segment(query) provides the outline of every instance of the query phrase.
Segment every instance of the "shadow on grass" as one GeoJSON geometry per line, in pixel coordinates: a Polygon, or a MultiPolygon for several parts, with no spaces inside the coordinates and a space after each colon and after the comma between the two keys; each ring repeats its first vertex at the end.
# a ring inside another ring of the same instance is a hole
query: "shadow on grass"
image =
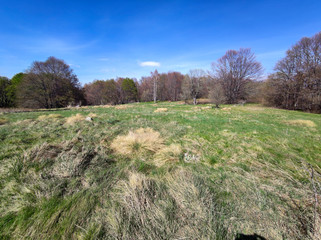
{"type": "Polygon", "coordinates": [[[261,236],[256,234],[256,233],[249,235],[242,234],[238,233],[235,239],[236,240],[267,240],[267,239],[261,236]]]}

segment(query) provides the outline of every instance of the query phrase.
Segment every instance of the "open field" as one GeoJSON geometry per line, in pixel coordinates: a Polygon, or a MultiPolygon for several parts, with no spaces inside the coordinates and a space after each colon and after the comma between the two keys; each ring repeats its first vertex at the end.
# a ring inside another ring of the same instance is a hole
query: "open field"
{"type": "Polygon", "coordinates": [[[164,102],[159,104],[143,103],[116,106],[86,107],[61,111],[9,113],[0,115],[0,239],[214,239],[236,239],[237,234],[257,234],[267,239],[321,239],[320,217],[321,209],[321,115],[262,107],[258,105],[224,106],[220,109],[214,109],[208,104],[194,106],[177,103],[164,102]],[[93,120],[87,121],[89,115],[93,120]]]}

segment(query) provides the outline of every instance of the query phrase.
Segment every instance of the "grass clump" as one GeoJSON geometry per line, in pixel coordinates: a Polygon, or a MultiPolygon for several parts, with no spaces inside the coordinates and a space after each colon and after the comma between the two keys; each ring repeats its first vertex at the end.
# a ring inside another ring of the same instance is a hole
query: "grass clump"
{"type": "Polygon", "coordinates": [[[0,118],[0,125],[3,125],[7,123],[8,121],[8,120],[4,118],[0,118]]]}
{"type": "Polygon", "coordinates": [[[180,159],[182,153],[182,149],[180,145],[176,144],[172,144],[170,145],[165,147],[159,150],[155,155],[153,161],[156,166],[162,166],[169,163],[178,162],[180,159]]]}
{"type": "Polygon", "coordinates": [[[92,118],[94,118],[98,116],[96,113],[90,113],[88,116],[92,118]]]}
{"type": "Polygon", "coordinates": [[[126,109],[131,107],[133,106],[125,104],[123,105],[119,105],[115,106],[115,109],[121,110],[122,109],[126,109]]]}
{"type": "Polygon", "coordinates": [[[60,114],[49,114],[45,115],[41,115],[36,119],[40,121],[48,120],[52,119],[53,120],[57,119],[62,118],[62,115],[60,114]]]}
{"type": "Polygon", "coordinates": [[[290,120],[284,121],[286,124],[296,126],[312,127],[316,127],[316,125],[313,121],[309,120],[298,119],[294,120],[290,120]]]}
{"type": "Polygon", "coordinates": [[[154,131],[152,128],[140,128],[134,131],[130,131],[127,135],[122,135],[115,138],[111,144],[111,148],[117,153],[124,155],[130,155],[136,153],[144,154],[145,153],[155,153],[164,146],[164,141],[159,132],[154,131]]]}
{"type": "Polygon", "coordinates": [[[166,112],[169,110],[166,108],[158,108],[153,112],[157,113],[160,112],[166,112]]]}
{"type": "Polygon", "coordinates": [[[81,115],[83,114],[78,113],[75,115],[71,116],[66,119],[66,124],[69,125],[73,125],[78,122],[84,121],[85,120],[85,116],[81,115]]]}

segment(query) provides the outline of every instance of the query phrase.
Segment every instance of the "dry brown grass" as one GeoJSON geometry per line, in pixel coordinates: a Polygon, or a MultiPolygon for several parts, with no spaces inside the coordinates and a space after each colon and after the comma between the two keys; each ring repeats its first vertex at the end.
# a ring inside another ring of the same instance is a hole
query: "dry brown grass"
{"type": "Polygon", "coordinates": [[[7,123],[8,121],[8,120],[4,118],[0,118],[0,125],[3,125],[7,123]]]}
{"type": "Polygon", "coordinates": [[[191,109],[194,111],[201,111],[201,107],[197,106],[195,106],[191,109]]]}
{"type": "Polygon", "coordinates": [[[75,115],[71,116],[66,119],[66,124],[71,125],[75,124],[76,122],[80,122],[86,119],[85,118],[85,117],[79,113],[78,113],[75,115]]]}
{"type": "Polygon", "coordinates": [[[160,112],[166,112],[169,110],[166,108],[158,108],[153,112],[157,113],[160,112]]]}
{"type": "MultiPolygon", "coordinates": [[[[119,181],[115,185],[109,200],[118,204],[113,204],[111,208],[102,207],[99,211],[106,212],[105,218],[99,221],[105,221],[109,231],[113,239],[189,239],[191,235],[195,239],[216,239],[221,222],[218,212],[223,211],[215,206],[214,195],[203,182],[204,179],[199,179],[189,172],[181,168],[165,175],[162,179],[149,177],[137,172],[128,172],[128,179],[119,181]],[[173,221],[168,221],[169,217],[173,221]],[[168,186],[165,189],[164,185],[168,186]]],[[[225,232],[226,239],[232,239],[232,234],[225,232]]],[[[109,204],[107,202],[102,204],[109,204]]]]}
{"type": "Polygon", "coordinates": [[[181,154],[182,152],[180,145],[176,144],[172,144],[170,145],[165,147],[161,149],[155,154],[154,158],[154,162],[156,166],[161,166],[165,164],[174,162],[178,162],[181,154]]]}
{"type": "Polygon", "coordinates": [[[134,106],[128,105],[118,105],[114,107],[116,108],[115,109],[121,110],[122,109],[126,109],[134,106]]]}
{"type": "Polygon", "coordinates": [[[289,125],[299,126],[310,127],[316,127],[316,125],[313,121],[309,120],[306,120],[299,119],[295,120],[288,120],[283,122],[289,125]]]}
{"type": "Polygon", "coordinates": [[[110,108],[114,106],[108,104],[106,105],[98,106],[101,107],[106,108],[110,108]]]}
{"type": "Polygon", "coordinates": [[[221,110],[225,111],[229,111],[233,108],[227,107],[222,108],[221,110]]]}
{"type": "Polygon", "coordinates": [[[17,108],[0,108],[0,114],[6,113],[10,113],[23,112],[32,112],[36,110],[32,109],[18,108],[17,108]]]}
{"type": "Polygon", "coordinates": [[[91,107],[93,108],[110,108],[114,106],[107,104],[105,105],[97,105],[91,107]]]}
{"type": "Polygon", "coordinates": [[[180,105],[184,105],[187,104],[183,101],[177,101],[176,104],[180,105]]]}
{"type": "Polygon", "coordinates": [[[93,113],[91,113],[87,116],[93,118],[97,117],[97,114],[93,113]]]}
{"type": "Polygon", "coordinates": [[[40,121],[49,120],[53,120],[57,119],[62,118],[62,115],[60,114],[50,114],[46,115],[41,115],[36,119],[40,121]]]}
{"type": "MultiPolygon", "coordinates": [[[[210,99],[200,98],[202,99],[197,99],[197,104],[207,104],[211,103],[211,100],[210,99]]],[[[187,100],[186,102],[189,104],[193,104],[193,100],[187,100]]]]}
{"type": "Polygon", "coordinates": [[[118,136],[112,141],[111,148],[117,153],[125,155],[129,155],[135,153],[149,153],[147,152],[155,153],[164,146],[164,141],[161,137],[159,132],[157,132],[150,128],[140,128],[134,131],[130,131],[127,135],[118,136]]]}
{"type": "Polygon", "coordinates": [[[265,107],[255,106],[244,106],[244,107],[243,109],[247,111],[256,111],[254,112],[261,111],[265,111],[269,109],[270,108],[265,107]]]}
{"type": "Polygon", "coordinates": [[[131,189],[139,189],[141,190],[145,184],[146,183],[146,179],[145,175],[134,172],[133,172],[129,174],[128,184],[131,189]]]}

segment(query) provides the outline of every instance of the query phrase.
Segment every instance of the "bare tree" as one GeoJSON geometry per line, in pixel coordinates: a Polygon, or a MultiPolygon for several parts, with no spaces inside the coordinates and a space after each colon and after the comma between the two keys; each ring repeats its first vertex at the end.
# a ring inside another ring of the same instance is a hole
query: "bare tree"
{"type": "Polygon", "coordinates": [[[177,101],[178,100],[181,93],[181,87],[184,76],[181,73],[177,72],[169,72],[167,75],[168,82],[167,86],[168,96],[169,100],[173,101],[177,101]]]}
{"type": "Polygon", "coordinates": [[[158,77],[151,73],[151,76],[143,77],[141,78],[139,86],[139,96],[142,101],[153,101],[155,96],[154,90],[156,87],[156,92],[157,100],[165,101],[169,100],[172,101],[176,101],[180,99],[181,93],[181,87],[184,76],[178,72],[169,72],[167,73],[158,74],[158,77]],[[154,84],[157,78],[156,86],[154,84]]]}
{"type": "Polygon", "coordinates": [[[139,97],[141,101],[152,101],[153,99],[153,78],[152,80],[151,76],[146,76],[148,77],[143,77],[141,78],[138,90],[139,94],[139,97]]]}
{"type": "Polygon", "coordinates": [[[159,76],[158,72],[156,69],[155,71],[151,73],[153,81],[153,98],[155,104],[157,101],[157,87],[159,76]]]}
{"type": "Polygon", "coordinates": [[[262,73],[262,67],[260,63],[255,59],[254,53],[252,53],[250,49],[246,48],[247,49],[242,48],[239,50],[228,50],[225,55],[218,60],[217,63],[212,63],[212,72],[220,81],[226,97],[227,103],[237,103],[238,100],[245,98],[245,87],[247,82],[251,80],[257,80],[262,73]]]}
{"type": "Polygon", "coordinates": [[[216,82],[213,87],[209,90],[209,98],[213,104],[214,103],[216,106],[216,108],[219,108],[219,105],[224,103],[226,99],[223,89],[223,88],[219,82],[216,82]]]}
{"type": "Polygon", "coordinates": [[[112,79],[110,80],[105,80],[107,81],[100,80],[96,80],[91,83],[85,84],[84,89],[85,96],[86,98],[87,104],[92,105],[112,104],[116,104],[120,102],[119,96],[120,94],[118,90],[117,83],[112,79]]]}
{"type": "Polygon", "coordinates": [[[321,112],[321,32],[320,32],[310,38],[302,38],[299,42],[286,52],[286,57],[281,60],[277,63],[275,68],[276,72],[270,76],[265,86],[266,97],[265,98],[267,102],[271,105],[288,109],[294,109],[317,112],[321,112]]]}
{"type": "Polygon", "coordinates": [[[185,75],[182,85],[182,97],[184,100],[193,99],[193,104],[196,105],[197,103],[197,99],[200,95],[202,91],[203,84],[205,77],[205,73],[203,70],[199,69],[193,69],[195,70],[190,70],[189,74],[185,75]]]}

